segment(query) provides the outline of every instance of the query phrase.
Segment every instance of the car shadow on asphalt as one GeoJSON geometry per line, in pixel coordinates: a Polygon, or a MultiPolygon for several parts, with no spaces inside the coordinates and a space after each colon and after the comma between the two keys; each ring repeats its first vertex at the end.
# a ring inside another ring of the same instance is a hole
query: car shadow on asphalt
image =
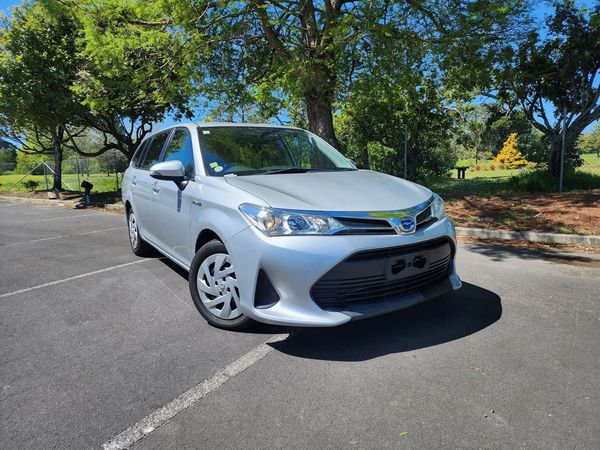
{"type": "Polygon", "coordinates": [[[457,291],[404,310],[382,316],[349,323],[335,328],[309,328],[293,330],[287,339],[270,344],[277,350],[288,355],[311,359],[341,361],[362,361],[393,353],[398,353],[416,350],[441,344],[462,338],[478,332],[499,320],[502,314],[501,298],[493,292],[469,283],[463,283],[463,287],[457,291]]]}
{"type": "Polygon", "coordinates": [[[565,253],[559,250],[540,246],[536,247],[532,243],[530,248],[504,245],[496,243],[477,242],[465,244],[465,247],[470,251],[484,255],[495,261],[501,261],[507,258],[512,257],[528,260],[542,260],[557,263],[585,267],[600,267],[600,259],[565,253]]]}

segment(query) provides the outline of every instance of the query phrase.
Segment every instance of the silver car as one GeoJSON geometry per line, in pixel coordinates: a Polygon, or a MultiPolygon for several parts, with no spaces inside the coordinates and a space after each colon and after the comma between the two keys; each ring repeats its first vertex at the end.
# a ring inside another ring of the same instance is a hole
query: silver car
{"type": "Polygon", "coordinates": [[[442,199],[423,186],[385,174],[356,168],[353,163],[316,135],[298,128],[269,125],[217,123],[186,123],[153,133],[141,143],[124,175],[123,196],[132,250],[137,255],[145,255],[154,248],[188,271],[191,296],[199,312],[212,325],[228,329],[241,329],[257,321],[290,326],[332,326],[404,308],[459,288],[461,284],[454,265],[456,246],[454,226],[446,215],[442,199]]]}

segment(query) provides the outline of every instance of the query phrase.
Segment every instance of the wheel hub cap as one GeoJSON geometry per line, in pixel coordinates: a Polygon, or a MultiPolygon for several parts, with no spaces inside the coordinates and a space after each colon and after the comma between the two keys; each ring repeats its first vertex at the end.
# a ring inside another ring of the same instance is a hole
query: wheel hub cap
{"type": "Polygon", "coordinates": [[[129,217],[129,235],[131,244],[134,249],[137,245],[138,237],[138,233],[136,220],[135,216],[132,212],[129,217]]]}
{"type": "Polygon", "coordinates": [[[242,315],[239,309],[239,293],[234,269],[229,255],[221,253],[211,255],[204,260],[200,266],[197,278],[197,283],[198,293],[205,307],[215,316],[226,320],[232,320],[242,315]]]}

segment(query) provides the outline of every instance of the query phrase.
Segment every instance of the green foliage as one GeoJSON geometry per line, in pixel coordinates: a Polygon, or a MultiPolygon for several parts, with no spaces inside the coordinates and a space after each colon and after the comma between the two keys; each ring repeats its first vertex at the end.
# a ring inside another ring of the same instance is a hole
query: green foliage
{"type": "MultiPolygon", "coordinates": [[[[529,192],[535,193],[556,192],[558,188],[558,177],[550,176],[545,170],[533,170],[509,177],[487,178],[477,178],[465,180],[459,180],[443,177],[429,178],[424,184],[436,192],[446,195],[478,195],[509,194],[529,192]]],[[[579,170],[565,173],[564,191],[600,189],[600,173],[596,174],[579,170]]]]}
{"type": "Polygon", "coordinates": [[[16,163],[16,149],[14,145],[4,140],[0,139],[0,174],[2,174],[14,170],[16,163]]]}
{"type": "Polygon", "coordinates": [[[164,12],[159,3],[136,0],[87,0],[82,2],[72,2],[65,3],[79,20],[80,26],[77,49],[84,62],[72,89],[80,97],[82,104],[89,108],[91,113],[87,118],[86,124],[111,136],[111,142],[94,153],[114,148],[122,152],[127,158],[131,158],[139,142],[152,128],[152,124],[161,121],[169,114],[177,118],[190,117],[189,100],[195,88],[193,80],[193,62],[190,56],[189,43],[176,28],[170,27],[170,20],[164,18],[164,12]]]}
{"type": "MultiPolygon", "coordinates": [[[[293,108],[300,102],[305,103],[308,128],[336,146],[337,141],[332,124],[334,104],[351,92],[356,79],[380,66],[395,67],[406,73],[412,72],[414,57],[428,65],[426,71],[440,82],[442,77],[452,84],[453,95],[471,96],[475,80],[485,79],[498,42],[515,32],[515,26],[520,23],[524,2],[519,0],[474,3],[425,1],[419,2],[405,2],[377,0],[372,2],[314,1],[290,1],[272,2],[263,0],[232,2],[162,0],[165,15],[185,31],[196,50],[199,74],[197,78],[208,82],[201,91],[211,100],[218,100],[222,110],[232,117],[258,101],[262,115],[286,116],[284,109],[293,108]],[[260,95],[279,91],[284,95],[260,95]]],[[[412,86],[407,79],[395,79],[407,89],[412,86]]]]}
{"type": "Polygon", "coordinates": [[[69,14],[65,14],[58,1],[49,0],[42,2],[28,2],[21,6],[14,8],[12,18],[5,20],[5,26],[0,29],[0,113],[11,121],[10,125],[17,131],[28,130],[35,130],[41,133],[51,134],[57,126],[63,125],[73,120],[83,110],[72,93],[71,87],[78,73],[78,66],[75,45],[76,25],[69,14]]]}
{"type": "MultiPolygon", "coordinates": [[[[16,157],[16,166],[14,172],[20,174],[25,174],[29,172],[35,168],[44,161],[48,161],[51,157],[50,155],[41,153],[33,154],[25,153],[19,150],[16,157]]],[[[35,170],[33,174],[44,174],[44,169],[40,167],[35,170]]]]}
{"type": "Polygon", "coordinates": [[[450,131],[452,127],[451,115],[433,81],[425,78],[421,80],[419,88],[406,89],[397,83],[395,79],[379,72],[373,72],[369,74],[363,74],[355,84],[352,93],[346,98],[336,119],[336,128],[346,155],[356,161],[359,166],[380,170],[398,176],[404,176],[404,126],[408,131],[408,178],[414,180],[427,176],[444,174],[456,162],[456,157],[450,150],[450,131]]]}
{"type": "Polygon", "coordinates": [[[586,126],[600,118],[600,104],[598,100],[600,89],[596,79],[600,68],[600,3],[591,8],[580,6],[572,0],[553,3],[554,13],[546,19],[547,30],[543,33],[538,30],[531,31],[524,42],[515,50],[513,44],[507,44],[505,52],[509,59],[498,76],[499,95],[509,105],[520,104],[528,120],[544,134],[551,148],[548,161],[548,171],[557,175],[560,159],[563,119],[568,118],[566,131],[567,165],[574,167],[580,163],[573,148],[579,135],[586,126]]]}
{"type": "Polygon", "coordinates": [[[577,142],[577,149],[582,153],[595,153],[600,158],[600,124],[596,124],[594,128],[591,132],[585,133],[580,136],[577,142]]]}
{"type": "MultiPolygon", "coordinates": [[[[550,177],[545,171],[532,171],[521,175],[517,176],[511,178],[511,189],[515,192],[555,192],[557,189],[558,179],[555,177],[550,177]]],[[[600,188],[600,175],[579,171],[573,171],[571,172],[566,172],[564,178],[564,190],[587,190],[600,188]]]]}
{"type": "MultiPolygon", "coordinates": [[[[75,42],[77,22],[59,0],[27,2],[13,9],[11,18],[6,20],[0,32],[0,126],[3,133],[20,142],[21,146],[29,151],[54,152],[55,167],[60,168],[64,143],[69,138],[65,131],[69,125],[79,125],[86,111],[71,90],[73,84],[79,72],[79,62],[75,42]]],[[[61,171],[57,170],[53,178],[53,188],[62,189],[61,171]]]]}
{"type": "Polygon", "coordinates": [[[403,167],[402,161],[399,157],[398,153],[393,148],[387,147],[379,142],[369,142],[367,145],[367,152],[369,163],[369,168],[376,171],[398,175],[402,173],[403,167]]]}

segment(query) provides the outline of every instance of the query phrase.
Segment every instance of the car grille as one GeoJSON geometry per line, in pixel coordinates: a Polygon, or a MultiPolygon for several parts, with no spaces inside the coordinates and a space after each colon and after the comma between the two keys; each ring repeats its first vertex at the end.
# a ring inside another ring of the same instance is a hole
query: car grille
{"type": "Polygon", "coordinates": [[[312,299],[322,308],[339,307],[349,303],[366,302],[392,298],[408,292],[415,291],[442,280],[449,274],[454,252],[452,243],[444,238],[406,246],[364,251],[356,253],[337,265],[315,283],[311,290],[312,299]]]}
{"type": "MultiPolygon", "coordinates": [[[[346,229],[335,234],[375,234],[377,235],[388,234],[392,235],[397,233],[387,220],[379,219],[344,217],[336,217],[334,213],[333,217],[343,225],[347,228],[346,229]]],[[[435,220],[431,213],[431,207],[428,206],[416,215],[416,229],[418,230],[428,225],[435,220]]]]}

